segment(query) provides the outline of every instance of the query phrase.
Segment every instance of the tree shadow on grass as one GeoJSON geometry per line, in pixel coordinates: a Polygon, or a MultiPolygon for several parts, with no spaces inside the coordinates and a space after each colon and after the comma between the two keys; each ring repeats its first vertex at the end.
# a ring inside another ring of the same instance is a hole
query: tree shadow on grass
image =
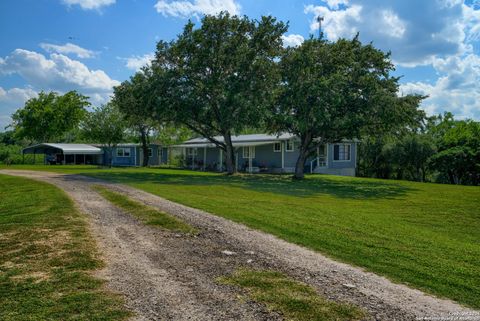
{"type": "Polygon", "coordinates": [[[394,182],[381,182],[377,180],[360,178],[340,177],[321,175],[310,176],[301,181],[292,180],[290,175],[273,175],[263,174],[229,176],[221,174],[214,174],[198,172],[177,171],[171,170],[169,172],[155,171],[122,172],[113,171],[90,173],[86,172],[83,174],[110,181],[127,184],[151,184],[197,186],[201,188],[211,186],[220,186],[242,188],[262,192],[300,197],[307,197],[324,194],[340,198],[363,199],[391,199],[401,197],[416,189],[394,182]]]}

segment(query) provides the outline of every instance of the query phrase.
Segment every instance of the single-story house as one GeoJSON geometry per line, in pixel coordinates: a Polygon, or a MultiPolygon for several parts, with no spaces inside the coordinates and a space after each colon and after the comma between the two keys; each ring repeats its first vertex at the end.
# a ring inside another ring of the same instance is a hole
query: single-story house
{"type": "MultiPolygon", "coordinates": [[[[45,164],[85,164],[108,165],[110,157],[109,149],[105,145],[95,144],[68,144],[42,143],[25,148],[22,151],[23,154],[43,154],[45,164]]],[[[141,166],[143,162],[143,150],[140,144],[120,144],[113,148],[112,153],[113,157],[112,162],[112,166],[141,166]]],[[[149,165],[159,165],[167,163],[167,148],[157,144],[150,144],[148,153],[149,161],[149,165]]]]}
{"type": "MultiPolygon", "coordinates": [[[[300,140],[292,134],[273,135],[263,134],[255,134],[251,135],[244,135],[232,136],[232,143],[234,148],[235,162],[236,167],[239,171],[254,172],[288,173],[294,172],[295,166],[299,153],[299,146],[300,140]]],[[[352,140],[346,140],[333,144],[326,144],[317,149],[316,154],[307,159],[305,166],[306,171],[312,173],[319,173],[349,176],[355,176],[357,152],[357,142],[352,140]]],[[[225,167],[225,156],[222,150],[206,138],[194,138],[174,147],[183,149],[184,166],[193,169],[223,171],[225,167]]],[[[216,141],[223,142],[223,137],[217,136],[216,141]]]]}

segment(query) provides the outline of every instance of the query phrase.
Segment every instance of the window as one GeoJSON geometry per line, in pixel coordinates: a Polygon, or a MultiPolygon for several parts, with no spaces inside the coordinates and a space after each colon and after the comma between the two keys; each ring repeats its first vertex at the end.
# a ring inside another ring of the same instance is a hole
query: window
{"type": "Polygon", "coordinates": [[[130,157],[131,153],[130,155],[130,148],[117,148],[117,157],[130,157]]]}
{"type": "Polygon", "coordinates": [[[152,157],[153,155],[153,153],[152,148],[148,148],[148,157],[152,157]]]}
{"type": "Polygon", "coordinates": [[[281,152],[281,144],[279,141],[278,143],[274,143],[273,147],[273,151],[276,152],[281,152]]]}
{"type": "Polygon", "coordinates": [[[243,158],[255,158],[255,147],[253,146],[244,146],[243,149],[243,158]],[[251,156],[250,154],[251,151],[251,156]]]}
{"type": "Polygon", "coordinates": [[[188,156],[196,156],[197,154],[197,148],[190,148],[187,150],[188,156]]]}
{"type": "Polygon", "coordinates": [[[285,150],[288,152],[293,152],[294,150],[294,144],[293,140],[287,140],[285,146],[285,150]]]}
{"type": "Polygon", "coordinates": [[[334,161],[350,161],[351,153],[351,145],[349,144],[335,144],[334,147],[334,161]]]}

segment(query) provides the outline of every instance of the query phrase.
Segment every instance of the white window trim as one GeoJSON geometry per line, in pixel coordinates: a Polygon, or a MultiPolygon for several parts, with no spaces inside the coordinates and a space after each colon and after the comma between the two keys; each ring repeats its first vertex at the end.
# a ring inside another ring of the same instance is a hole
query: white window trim
{"type": "Polygon", "coordinates": [[[281,152],[282,150],[282,146],[281,142],[277,142],[277,143],[274,143],[273,146],[273,152],[281,152]],[[276,151],[275,147],[278,143],[279,146],[279,149],[277,150],[276,151]]]}
{"type": "Polygon", "coordinates": [[[152,148],[148,148],[148,156],[149,158],[153,157],[153,149],[152,148]]]}
{"type": "Polygon", "coordinates": [[[294,152],[294,141],[292,140],[288,140],[286,141],[285,142],[285,151],[288,152],[294,152]],[[289,141],[291,145],[291,149],[288,149],[288,143],[289,141]]]}
{"type": "Polygon", "coordinates": [[[242,155],[243,158],[245,159],[249,159],[248,155],[247,157],[246,155],[246,151],[250,149],[251,147],[252,153],[251,159],[255,158],[255,146],[243,146],[242,155]]]}
{"type": "Polygon", "coordinates": [[[128,147],[117,147],[116,150],[116,157],[124,157],[128,158],[131,157],[131,149],[128,147]],[[125,155],[125,151],[128,150],[128,154],[130,155],[125,155]],[[122,151],[122,155],[119,155],[119,151],[121,150],[122,151]]]}
{"type": "Polygon", "coordinates": [[[333,147],[333,158],[332,156],[333,162],[351,162],[352,156],[351,158],[352,150],[352,144],[346,143],[341,143],[339,144],[334,144],[333,147]],[[347,160],[335,160],[335,146],[339,146],[342,145],[346,145],[350,146],[349,149],[349,159],[347,160]]]}

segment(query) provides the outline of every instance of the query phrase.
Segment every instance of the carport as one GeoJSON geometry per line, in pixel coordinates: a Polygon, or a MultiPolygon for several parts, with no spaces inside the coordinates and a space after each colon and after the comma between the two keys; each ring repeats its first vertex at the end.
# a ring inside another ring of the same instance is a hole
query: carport
{"type": "Polygon", "coordinates": [[[101,164],[103,161],[103,152],[101,148],[86,144],[65,144],[43,143],[28,147],[22,150],[22,154],[34,154],[34,161],[37,154],[44,154],[44,164],[101,164]]]}

